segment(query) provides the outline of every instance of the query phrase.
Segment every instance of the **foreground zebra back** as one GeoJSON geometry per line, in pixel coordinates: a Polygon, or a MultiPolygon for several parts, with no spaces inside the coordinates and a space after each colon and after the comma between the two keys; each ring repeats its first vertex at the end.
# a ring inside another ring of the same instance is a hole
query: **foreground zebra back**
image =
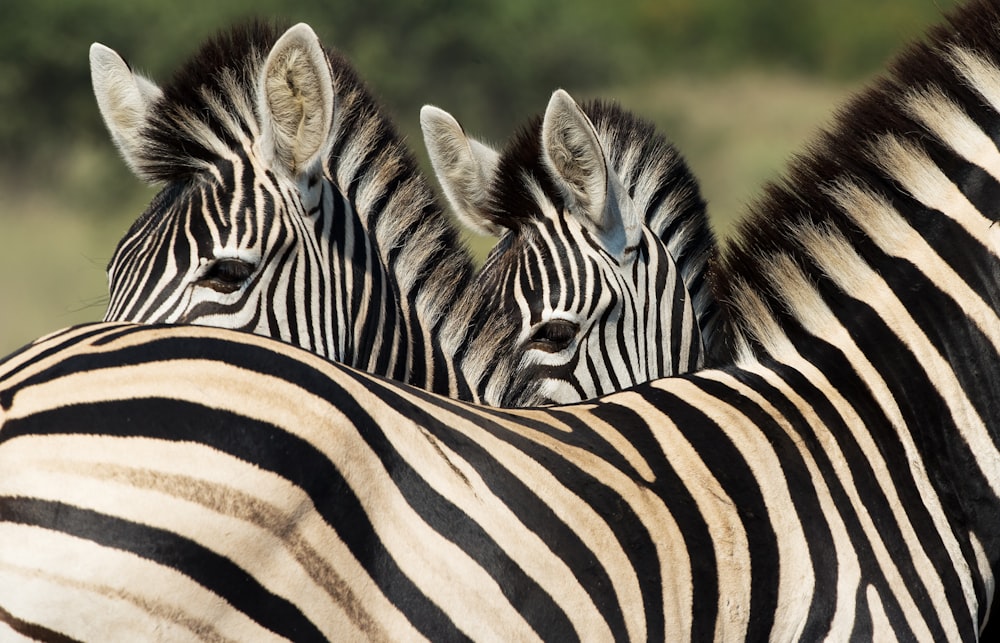
{"type": "Polygon", "coordinates": [[[718,308],[707,288],[707,260],[715,245],[697,183],[678,153],[653,126],[614,104],[595,101],[580,108],[566,92],[555,91],[543,118],[533,120],[499,153],[465,135],[460,125],[447,113],[427,105],[420,114],[425,139],[437,177],[459,218],[478,231],[501,237],[476,279],[476,286],[492,304],[491,309],[519,331],[517,344],[526,348],[524,362],[516,370],[524,385],[510,387],[502,380],[491,387],[506,391],[505,397],[483,399],[504,406],[523,406],[527,400],[565,403],[594,397],[656,378],[693,370],[704,362],[703,340],[714,335],[718,308]]]}
{"type": "MultiPolygon", "coordinates": [[[[128,164],[142,177],[167,185],[121,242],[109,266],[111,299],[105,319],[140,322],[182,322],[233,328],[276,337],[345,363],[450,396],[493,404],[533,405],[553,400],[576,401],[662,375],[689,370],[700,362],[700,334],[682,284],[647,274],[645,264],[628,266],[629,275],[606,281],[604,296],[612,305],[573,311],[584,333],[596,328],[612,338],[622,324],[613,316],[630,303],[629,279],[656,285],[670,284],[671,295],[639,335],[650,334],[641,356],[662,366],[655,371],[636,365],[636,350],[626,342],[606,343],[588,365],[592,379],[602,386],[570,386],[572,373],[552,368],[550,355],[525,336],[521,318],[498,309],[491,277],[473,281],[470,260],[399,137],[344,59],[323,49],[309,27],[300,24],[281,35],[259,23],[215,37],[164,89],[133,73],[115,52],[96,44],[91,53],[94,88],[106,123],[128,164]],[[539,379],[564,384],[558,397],[539,389],[539,379]]],[[[694,182],[681,165],[678,172],[656,178],[665,201],[705,218],[694,182]]],[[[534,270],[557,271],[568,266],[547,255],[534,270]]],[[[660,266],[673,261],[660,251],[660,266]]],[[[515,251],[499,248],[495,257],[515,251]]]]}
{"type": "Polygon", "coordinates": [[[211,38],[163,89],[133,72],[115,52],[96,43],[91,50],[93,84],[101,113],[125,161],[139,177],[164,187],[122,240],[109,264],[110,298],[105,320],[206,324],[245,330],[276,337],[345,363],[450,395],[470,396],[452,369],[452,358],[433,353],[445,310],[455,318],[448,331],[462,339],[473,324],[453,304],[474,271],[471,259],[417,167],[416,161],[346,59],[335,51],[325,50],[307,24],[283,32],[265,23],[250,23],[211,38]]]}

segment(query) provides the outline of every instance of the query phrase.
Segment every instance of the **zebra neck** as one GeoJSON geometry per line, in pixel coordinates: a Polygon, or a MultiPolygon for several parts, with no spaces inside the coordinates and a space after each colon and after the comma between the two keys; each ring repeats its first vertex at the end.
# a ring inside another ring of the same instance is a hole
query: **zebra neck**
{"type": "MultiPolygon", "coordinates": [[[[353,365],[445,395],[454,395],[459,388],[450,357],[441,350],[440,322],[471,279],[474,269],[472,258],[420,170],[413,155],[347,61],[331,53],[337,96],[331,151],[327,158],[326,174],[338,192],[347,198],[357,271],[355,279],[347,282],[356,292],[347,294],[360,321],[351,332],[355,345],[353,365]]],[[[334,228],[345,224],[335,221],[334,228]]]]}
{"type": "Polygon", "coordinates": [[[904,463],[919,477],[921,468],[946,509],[956,533],[977,533],[992,564],[1000,557],[1000,351],[1000,205],[1000,155],[994,134],[1000,130],[1000,39],[1000,8],[995,3],[971,2],[892,65],[891,72],[841,111],[833,127],[790,167],[785,182],[770,187],[716,265],[714,285],[729,314],[735,352],[748,361],[764,354],[787,363],[803,359],[822,367],[831,396],[870,397],[884,420],[868,425],[881,446],[896,442],[905,449],[904,463]]]}
{"type": "MultiPolygon", "coordinates": [[[[991,565],[1000,560],[1000,369],[1000,288],[991,219],[969,205],[980,199],[973,189],[944,180],[935,185],[928,177],[941,176],[940,167],[914,150],[894,159],[910,169],[898,174],[894,193],[883,184],[876,190],[846,176],[825,186],[825,196],[845,217],[816,224],[809,220],[785,221],[786,238],[742,267],[743,275],[728,275],[736,315],[736,350],[743,359],[756,360],[762,353],[787,364],[806,364],[823,375],[827,397],[844,400],[850,413],[861,421],[880,451],[900,454],[889,474],[912,476],[926,492],[925,501],[940,504],[949,526],[963,542],[963,556],[972,563],[976,558],[971,540],[979,541],[991,565]],[[870,409],[871,417],[864,418],[861,409],[870,409]]],[[[883,139],[881,158],[898,151],[896,139],[883,139]]],[[[998,185],[993,178],[980,177],[979,185],[998,185]]]]}

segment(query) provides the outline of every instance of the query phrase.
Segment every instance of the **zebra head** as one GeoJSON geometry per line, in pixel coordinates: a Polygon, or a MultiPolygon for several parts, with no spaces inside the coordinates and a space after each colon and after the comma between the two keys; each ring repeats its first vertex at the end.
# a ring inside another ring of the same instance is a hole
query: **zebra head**
{"type": "Polygon", "coordinates": [[[202,324],[249,331],[282,339],[354,366],[427,387],[433,378],[455,381],[425,365],[425,333],[421,316],[434,317],[433,308],[449,300],[473,265],[417,168],[415,159],[347,61],[336,52],[325,50],[310,27],[301,23],[284,32],[257,21],[211,38],[163,89],[132,71],[117,53],[96,43],[90,53],[93,84],[101,114],[125,162],[141,178],[164,187],[122,240],[109,264],[110,300],[105,320],[202,324]]]}
{"type": "Polygon", "coordinates": [[[715,309],[704,282],[705,259],[714,243],[696,183],[677,153],[652,127],[614,105],[596,102],[581,108],[565,91],[554,92],[543,118],[535,120],[515,137],[502,154],[466,136],[456,121],[438,108],[424,107],[421,120],[430,157],[445,194],[461,221],[478,231],[501,236],[475,280],[487,316],[500,312],[520,331],[511,357],[518,365],[496,370],[496,377],[480,382],[487,403],[516,406],[584,400],[658,377],[690,371],[703,363],[702,327],[712,326],[715,309]],[[675,262],[667,241],[685,258],[684,270],[675,262]],[[518,385],[506,380],[515,371],[518,385]],[[695,310],[694,290],[701,295],[695,310]]]}
{"type": "MultiPolygon", "coordinates": [[[[285,282],[288,290],[309,289],[309,281],[322,278],[303,269],[306,264],[319,264],[315,239],[323,200],[330,200],[319,159],[327,152],[335,107],[330,66],[312,30],[303,24],[288,30],[259,62],[252,51],[245,51],[246,68],[229,67],[217,59],[211,67],[190,65],[166,91],[129,69],[123,58],[107,47],[94,43],[90,53],[93,87],[103,119],[128,166],[141,178],[165,185],[119,245],[109,265],[110,300],[105,319],[148,322],[184,322],[226,326],[284,336],[289,321],[278,311],[266,315],[260,300],[290,295],[269,290],[279,266],[293,277],[285,282]]],[[[201,55],[218,55],[238,43],[246,45],[265,34],[258,33],[249,38],[213,41],[201,55]]]]}

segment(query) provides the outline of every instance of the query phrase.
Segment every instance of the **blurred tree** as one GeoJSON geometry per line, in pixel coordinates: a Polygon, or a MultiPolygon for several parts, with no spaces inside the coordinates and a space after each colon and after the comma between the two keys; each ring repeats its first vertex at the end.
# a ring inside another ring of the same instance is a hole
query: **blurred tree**
{"type": "Polygon", "coordinates": [[[702,72],[763,65],[842,79],[856,79],[872,72],[905,42],[916,36],[929,24],[938,20],[942,12],[957,4],[956,0],[757,0],[749,3],[738,0],[622,0],[621,6],[632,25],[631,30],[642,42],[638,48],[654,66],[650,71],[668,65],[674,68],[686,66],[702,72]]]}

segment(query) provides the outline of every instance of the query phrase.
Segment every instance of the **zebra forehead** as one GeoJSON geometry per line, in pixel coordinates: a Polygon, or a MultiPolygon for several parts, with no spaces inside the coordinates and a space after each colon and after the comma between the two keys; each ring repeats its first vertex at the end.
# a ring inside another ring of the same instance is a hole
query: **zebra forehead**
{"type": "Polygon", "coordinates": [[[542,161],[541,131],[542,115],[536,115],[518,129],[502,151],[490,188],[486,216],[504,228],[514,231],[543,215],[538,200],[540,195],[552,201],[560,211],[565,206],[542,161]]]}
{"type": "Polygon", "coordinates": [[[254,107],[257,77],[269,50],[281,32],[277,25],[261,21],[250,21],[218,33],[203,44],[197,53],[180,68],[163,88],[163,95],[154,106],[148,122],[142,133],[145,143],[141,169],[144,175],[156,181],[170,181],[183,180],[215,160],[222,148],[235,148],[241,146],[240,140],[252,139],[257,127],[254,107]]]}

